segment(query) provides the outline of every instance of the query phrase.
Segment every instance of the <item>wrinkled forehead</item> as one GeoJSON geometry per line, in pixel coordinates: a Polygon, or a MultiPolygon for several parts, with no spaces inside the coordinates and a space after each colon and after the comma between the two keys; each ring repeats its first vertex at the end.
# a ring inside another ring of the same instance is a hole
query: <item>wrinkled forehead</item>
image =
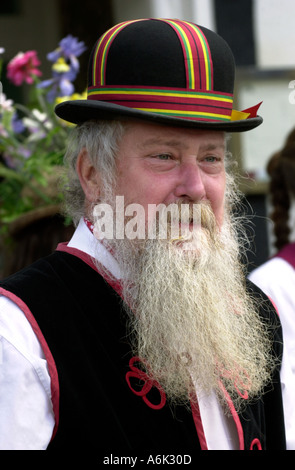
{"type": "Polygon", "coordinates": [[[196,129],[187,128],[172,126],[167,126],[146,122],[133,121],[133,122],[126,123],[124,133],[121,142],[135,146],[142,149],[154,146],[160,146],[164,144],[179,148],[186,148],[192,144],[204,145],[211,148],[218,147],[222,147],[226,150],[226,144],[229,139],[228,135],[223,131],[196,129]]]}

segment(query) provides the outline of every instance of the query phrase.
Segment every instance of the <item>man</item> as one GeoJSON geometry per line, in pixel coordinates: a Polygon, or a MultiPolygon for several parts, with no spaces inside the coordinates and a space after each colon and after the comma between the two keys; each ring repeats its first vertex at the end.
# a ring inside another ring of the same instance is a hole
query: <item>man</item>
{"type": "Polygon", "coordinates": [[[231,212],[237,198],[233,180],[230,175],[225,133],[250,130],[263,122],[253,109],[243,112],[233,111],[234,60],[227,44],[211,30],[183,21],[150,19],[125,22],[106,32],[95,45],[90,61],[88,100],[63,103],[56,108],[57,116],[77,124],[65,158],[68,168],[67,208],[78,228],[69,243],[59,245],[55,253],[1,283],[0,316],[3,355],[0,394],[0,445],[4,448],[76,449],[114,454],[121,451],[190,452],[201,449],[286,449],[284,414],[292,410],[286,397],[283,408],[280,377],[286,384],[287,376],[279,320],[270,302],[259,290],[244,280],[238,237],[240,227],[231,212]],[[166,235],[161,231],[165,221],[166,235]]]}

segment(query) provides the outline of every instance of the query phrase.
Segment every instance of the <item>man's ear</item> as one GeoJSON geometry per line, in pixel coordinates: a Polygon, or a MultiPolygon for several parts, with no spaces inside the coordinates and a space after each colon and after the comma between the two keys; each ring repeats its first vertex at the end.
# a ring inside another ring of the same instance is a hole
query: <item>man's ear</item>
{"type": "Polygon", "coordinates": [[[88,152],[84,147],[81,151],[77,159],[76,170],[84,193],[87,200],[94,203],[98,201],[100,194],[100,184],[101,180],[99,171],[95,168],[89,156],[88,152]]]}

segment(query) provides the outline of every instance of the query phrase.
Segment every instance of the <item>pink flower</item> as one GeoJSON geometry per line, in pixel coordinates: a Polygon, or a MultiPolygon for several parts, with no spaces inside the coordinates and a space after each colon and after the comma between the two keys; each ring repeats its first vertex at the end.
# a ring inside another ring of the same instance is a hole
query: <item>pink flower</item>
{"type": "Polygon", "coordinates": [[[41,71],[37,68],[40,64],[36,51],[27,51],[26,53],[20,52],[8,63],[7,68],[7,78],[14,84],[18,86],[22,84],[24,81],[29,84],[33,84],[33,76],[40,76],[42,75],[41,71]]]}

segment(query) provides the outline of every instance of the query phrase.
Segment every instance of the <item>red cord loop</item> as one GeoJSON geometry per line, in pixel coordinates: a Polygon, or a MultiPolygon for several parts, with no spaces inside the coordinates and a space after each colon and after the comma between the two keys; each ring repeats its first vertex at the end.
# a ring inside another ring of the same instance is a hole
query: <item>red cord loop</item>
{"type": "Polygon", "coordinates": [[[254,450],[254,446],[256,446],[257,450],[262,450],[262,446],[261,443],[258,438],[257,438],[253,439],[253,440],[250,446],[250,450],[254,450]]]}
{"type": "Polygon", "coordinates": [[[135,363],[141,363],[139,362],[145,363],[138,357],[132,357],[129,362],[129,366],[131,370],[126,373],[126,380],[129,387],[135,395],[142,397],[143,401],[151,408],[156,410],[160,410],[165,406],[166,402],[166,396],[164,391],[160,385],[156,380],[152,379],[142,370],[134,366],[135,363]],[[147,397],[147,395],[153,387],[157,388],[160,394],[160,403],[156,404],[152,403],[147,397]],[[141,390],[135,390],[131,384],[130,378],[136,378],[143,382],[141,390]]]}

